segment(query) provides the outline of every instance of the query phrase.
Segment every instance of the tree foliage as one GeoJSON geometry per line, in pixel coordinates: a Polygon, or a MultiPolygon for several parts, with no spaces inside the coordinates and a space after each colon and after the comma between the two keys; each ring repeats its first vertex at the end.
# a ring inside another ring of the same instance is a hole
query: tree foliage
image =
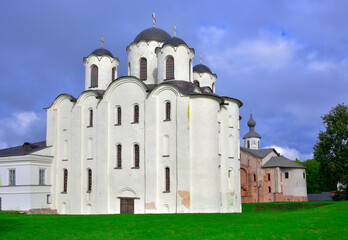
{"type": "Polygon", "coordinates": [[[320,131],[317,142],[314,147],[314,159],[320,163],[319,171],[320,180],[322,183],[323,191],[329,191],[336,190],[337,183],[341,183],[347,186],[348,164],[348,147],[347,143],[348,139],[348,106],[342,103],[331,109],[330,112],[322,117],[324,125],[326,129],[325,131],[320,131]]]}
{"type": "Polygon", "coordinates": [[[320,193],[323,189],[322,182],[319,174],[320,164],[316,159],[311,159],[303,162],[296,160],[296,162],[306,167],[306,175],[307,189],[307,193],[311,194],[312,193],[320,193]]]}

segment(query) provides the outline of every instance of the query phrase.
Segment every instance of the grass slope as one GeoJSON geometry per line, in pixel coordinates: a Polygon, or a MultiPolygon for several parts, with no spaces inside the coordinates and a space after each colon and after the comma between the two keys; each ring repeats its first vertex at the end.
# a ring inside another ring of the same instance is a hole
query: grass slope
{"type": "Polygon", "coordinates": [[[279,203],[243,204],[243,214],[180,214],[124,215],[92,215],[88,216],[78,215],[73,216],[61,215],[26,215],[15,213],[0,212],[0,239],[348,239],[348,201],[344,202],[334,202],[323,206],[319,203],[279,203]]]}

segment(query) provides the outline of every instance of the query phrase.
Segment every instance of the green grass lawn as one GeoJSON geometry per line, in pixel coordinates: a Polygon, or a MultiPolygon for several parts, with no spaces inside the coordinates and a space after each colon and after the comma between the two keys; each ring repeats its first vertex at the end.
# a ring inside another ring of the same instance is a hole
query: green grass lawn
{"type": "Polygon", "coordinates": [[[61,215],[30,215],[0,212],[0,239],[9,239],[13,240],[22,239],[314,239],[348,239],[348,201],[344,202],[331,202],[325,205],[321,202],[311,203],[277,203],[243,204],[243,214],[166,214],[138,215],[77,215],[73,216],[61,215]]]}

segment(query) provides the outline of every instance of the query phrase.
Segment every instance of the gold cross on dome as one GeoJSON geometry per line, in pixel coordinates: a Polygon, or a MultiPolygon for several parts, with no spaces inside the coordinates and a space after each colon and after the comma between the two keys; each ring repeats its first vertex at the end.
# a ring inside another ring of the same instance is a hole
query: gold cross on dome
{"type": "Polygon", "coordinates": [[[153,28],[155,28],[156,21],[155,16],[155,11],[154,9],[152,14],[153,22],[153,28]]]}
{"type": "Polygon", "coordinates": [[[176,25],[175,23],[173,30],[174,28],[174,37],[176,37],[177,30],[176,29],[176,25]]]}
{"type": "Polygon", "coordinates": [[[200,64],[202,64],[202,54],[200,54],[200,64]]]}
{"type": "Polygon", "coordinates": [[[100,41],[101,43],[101,48],[103,48],[104,41],[103,40],[103,34],[100,41]]]}

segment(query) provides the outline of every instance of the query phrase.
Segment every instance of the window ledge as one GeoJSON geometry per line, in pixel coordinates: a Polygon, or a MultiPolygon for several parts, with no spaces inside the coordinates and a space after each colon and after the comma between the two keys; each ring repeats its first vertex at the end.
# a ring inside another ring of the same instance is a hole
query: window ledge
{"type": "Polygon", "coordinates": [[[133,167],[130,169],[140,169],[140,167],[133,167]]]}
{"type": "Polygon", "coordinates": [[[62,159],[62,161],[68,161],[68,159],[62,159]]]}
{"type": "Polygon", "coordinates": [[[163,122],[167,122],[172,120],[171,119],[164,119],[163,122]]]}
{"type": "Polygon", "coordinates": [[[93,126],[94,125],[91,125],[87,126],[87,128],[92,128],[93,126]]]}
{"type": "Polygon", "coordinates": [[[229,126],[229,128],[235,128],[233,126],[229,126]]]}
{"type": "Polygon", "coordinates": [[[122,167],[116,167],[113,169],[122,169],[122,167]]]}
{"type": "Polygon", "coordinates": [[[61,192],[61,194],[67,194],[67,192],[61,192]]]}
{"type": "Polygon", "coordinates": [[[91,193],[91,191],[87,191],[86,193],[91,193]]]}
{"type": "Polygon", "coordinates": [[[227,157],[230,159],[234,159],[234,157],[227,157]]]}
{"type": "Polygon", "coordinates": [[[171,155],[164,155],[161,157],[169,157],[171,155]]]}
{"type": "Polygon", "coordinates": [[[139,120],[138,122],[131,122],[131,124],[139,124],[139,120]]]}
{"type": "Polygon", "coordinates": [[[87,160],[93,160],[93,158],[87,158],[87,160]]]}
{"type": "Polygon", "coordinates": [[[117,123],[115,124],[113,125],[115,126],[121,126],[122,124],[117,123]]]}
{"type": "Polygon", "coordinates": [[[164,191],[161,193],[170,193],[170,191],[164,191]]]}

